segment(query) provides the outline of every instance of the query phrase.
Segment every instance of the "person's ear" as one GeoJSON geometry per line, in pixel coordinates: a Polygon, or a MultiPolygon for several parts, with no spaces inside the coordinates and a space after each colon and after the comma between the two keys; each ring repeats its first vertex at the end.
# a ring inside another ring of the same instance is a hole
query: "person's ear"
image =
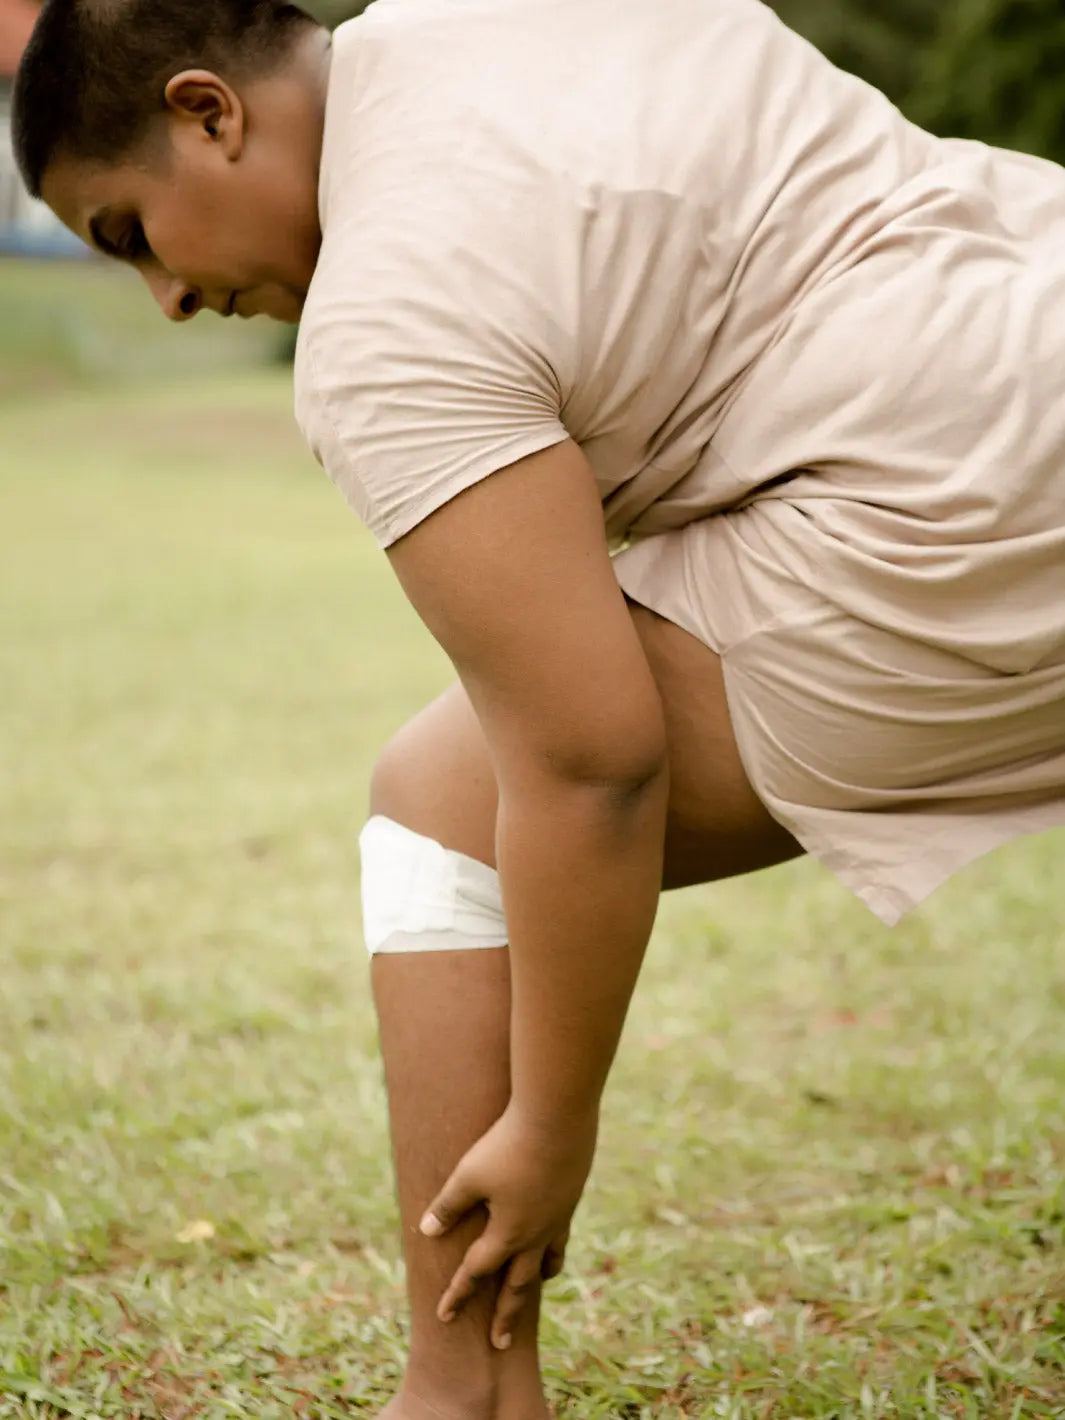
{"type": "Polygon", "coordinates": [[[245,129],[245,117],[242,103],[235,91],[217,75],[205,70],[186,70],[172,77],[165,88],[165,99],[171,114],[174,118],[191,126],[195,134],[210,143],[218,144],[225,157],[232,161],[239,157],[243,148],[245,129]]]}

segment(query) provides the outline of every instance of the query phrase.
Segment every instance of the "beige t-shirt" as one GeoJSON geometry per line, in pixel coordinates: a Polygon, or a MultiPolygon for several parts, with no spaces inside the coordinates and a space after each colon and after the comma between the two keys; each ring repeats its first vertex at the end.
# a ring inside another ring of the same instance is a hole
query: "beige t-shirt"
{"type": "Polygon", "coordinates": [[[380,0],[338,34],[328,110],[321,195],[324,247],[304,316],[297,360],[298,416],[321,462],[385,546],[460,491],[515,459],[571,436],[586,452],[600,487],[609,537],[630,540],[613,564],[626,593],[684,626],[723,656],[734,728],[751,784],[775,817],[890,921],[965,861],[1016,834],[1063,822],[1065,623],[1065,171],[1046,161],[925,135],[868,86],[839,72],[755,0],[380,0]]]}
{"type": "Polygon", "coordinates": [[[302,323],[297,356],[297,415],[311,448],[382,546],[393,542],[460,491],[514,460],[572,437],[591,460],[612,538],[658,532],[742,499],[754,486],[712,444],[732,403],[800,306],[906,204],[906,185],[930,167],[941,144],[905,121],[880,93],[835,68],[756,0],[380,0],[337,32],[327,111],[320,198],[324,243],[302,323]]]}

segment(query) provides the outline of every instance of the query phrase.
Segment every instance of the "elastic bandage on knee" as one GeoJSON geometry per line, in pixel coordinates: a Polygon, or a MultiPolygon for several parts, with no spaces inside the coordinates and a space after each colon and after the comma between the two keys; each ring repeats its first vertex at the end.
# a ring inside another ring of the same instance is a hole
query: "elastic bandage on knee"
{"type": "Polygon", "coordinates": [[[498,873],[485,864],[454,851],[383,816],[376,815],[368,821],[359,838],[362,866],[362,900],[365,942],[370,955],[504,947],[508,942],[498,873]]]}

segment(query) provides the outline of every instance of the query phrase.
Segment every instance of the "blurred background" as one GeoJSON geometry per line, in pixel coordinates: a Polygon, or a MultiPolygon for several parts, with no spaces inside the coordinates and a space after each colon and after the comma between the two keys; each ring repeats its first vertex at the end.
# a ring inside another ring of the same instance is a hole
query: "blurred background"
{"type": "MultiPolygon", "coordinates": [[[[6,117],[12,76],[36,14],[31,0],[0,0],[0,1148],[0,1420],[58,1420],[71,1416],[344,1420],[382,1404],[402,1363],[404,1303],[376,1034],[358,925],[358,836],[376,749],[451,676],[374,544],[306,452],[291,413],[291,334],[265,321],[166,323],[133,273],[87,253],[21,190],[11,159],[6,117]]],[[[812,861],[666,899],[606,1104],[599,1167],[549,1319],[546,1344],[559,1420],[831,1417],[1060,1420],[1065,1414],[1065,930],[1062,833],[1011,847],[969,871],[891,934],[812,861]]],[[[1065,158],[1065,7],[1060,0],[776,0],[784,17],[930,127],[1065,158]]],[[[352,11],[342,0],[313,6],[331,24],[352,11]]]]}

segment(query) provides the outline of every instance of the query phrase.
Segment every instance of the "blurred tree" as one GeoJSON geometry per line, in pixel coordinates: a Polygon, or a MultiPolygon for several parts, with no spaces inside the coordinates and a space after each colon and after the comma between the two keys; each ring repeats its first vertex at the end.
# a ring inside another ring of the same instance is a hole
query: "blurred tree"
{"type": "Polygon", "coordinates": [[[1061,0],[957,0],[942,13],[936,36],[922,55],[911,107],[914,118],[935,130],[1025,150],[1065,161],[1065,7],[1061,0]]]}
{"type": "Polygon", "coordinates": [[[324,23],[334,27],[342,21],[362,12],[371,0],[303,0],[304,8],[324,23]]]}
{"type": "MultiPolygon", "coordinates": [[[[866,79],[903,106],[918,81],[922,48],[935,34],[941,6],[929,5],[927,0],[894,0],[888,7],[865,0],[769,0],[782,19],[809,39],[839,66],[866,79]]],[[[952,0],[940,0],[949,6],[952,0]]]]}
{"type": "Polygon", "coordinates": [[[1028,150],[1065,161],[1065,10],[1062,0],[918,0],[893,0],[889,7],[870,0],[770,0],[782,18],[824,50],[837,64],[867,79],[888,94],[914,120],[938,133],[982,139],[991,143],[1028,150]]]}

